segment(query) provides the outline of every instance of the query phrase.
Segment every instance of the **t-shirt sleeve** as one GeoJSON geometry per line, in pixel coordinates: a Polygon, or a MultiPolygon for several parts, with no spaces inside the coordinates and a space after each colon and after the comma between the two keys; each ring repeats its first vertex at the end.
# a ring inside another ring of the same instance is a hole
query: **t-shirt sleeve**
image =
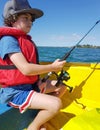
{"type": "Polygon", "coordinates": [[[1,38],[0,43],[0,57],[3,59],[5,59],[8,54],[16,52],[21,52],[21,50],[17,39],[11,36],[5,36],[1,38]]]}

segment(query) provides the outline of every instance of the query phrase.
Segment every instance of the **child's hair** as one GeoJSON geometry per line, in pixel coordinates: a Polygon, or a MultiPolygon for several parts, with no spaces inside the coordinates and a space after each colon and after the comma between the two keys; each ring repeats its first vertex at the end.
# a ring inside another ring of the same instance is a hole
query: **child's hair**
{"type": "MultiPolygon", "coordinates": [[[[20,14],[15,14],[11,15],[7,18],[4,18],[4,25],[7,26],[12,27],[12,24],[16,22],[19,16],[23,14],[25,15],[25,13],[18,13],[20,14]]],[[[34,14],[33,16],[31,13],[32,18],[32,22],[36,21],[35,20],[34,14]]],[[[27,14],[27,13],[26,12],[26,14],[27,14]]]]}

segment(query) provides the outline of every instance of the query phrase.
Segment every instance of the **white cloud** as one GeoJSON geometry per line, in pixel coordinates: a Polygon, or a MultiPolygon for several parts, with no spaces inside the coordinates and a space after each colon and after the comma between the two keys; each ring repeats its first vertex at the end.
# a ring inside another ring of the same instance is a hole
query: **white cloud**
{"type": "MultiPolygon", "coordinates": [[[[54,34],[52,35],[48,34],[44,34],[33,38],[36,38],[32,40],[36,40],[35,41],[38,46],[71,46],[75,45],[83,38],[84,34],[78,35],[80,34],[74,33],[70,34],[65,34],[67,35],[61,34],[62,35],[57,34],[56,35],[54,34]]],[[[99,42],[100,44],[100,38],[95,35],[89,35],[91,36],[87,36],[79,43],[80,45],[85,44],[95,45],[100,46],[99,42]]]]}

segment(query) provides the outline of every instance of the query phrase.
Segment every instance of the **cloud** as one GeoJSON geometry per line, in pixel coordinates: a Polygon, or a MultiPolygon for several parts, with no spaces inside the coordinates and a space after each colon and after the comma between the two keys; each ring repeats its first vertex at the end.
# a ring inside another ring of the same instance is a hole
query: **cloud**
{"type": "MultiPolygon", "coordinates": [[[[43,34],[39,36],[35,37],[34,36],[34,40],[35,40],[37,45],[40,46],[60,46],[58,47],[62,46],[66,46],[67,47],[76,45],[83,37],[85,35],[83,34],[71,33],[73,34],[60,34],[62,35],[56,34],[51,34],[53,35],[49,34],[43,34]]],[[[98,37],[95,35],[89,35],[91,36],[87,36],[79,43],[80,45],[85,44],[95,45],[100,46],[100,39],[98,35],[98,37]]]]}
{"type": "MultiPolygon", "coordinates": [[[[76,33],[72,33],[74,34],[64,35],[54,35],[50,36],[50,39],[48,39],[52,42],[50,43],[55,43],[60,46],[71,46],[75,45],[82,39],[84,35],[80,35],[76,33]]],[[[94,36],[87,36],[89,37],[85,37],[80,43],[81,44],[89,44],[94,45],[99,43],[96,41],[98,41],[96,37],[94,36]]]]}
{"type": "Polygon", "coordinates": [[[59,45],[62,44],[60,45],[70,46],[75,45],[75,44],[81,37],[81,36],[75,33],[68,35],[52,35],[50,38],[51,41],[54,42],[58,43],[59,45]]]}

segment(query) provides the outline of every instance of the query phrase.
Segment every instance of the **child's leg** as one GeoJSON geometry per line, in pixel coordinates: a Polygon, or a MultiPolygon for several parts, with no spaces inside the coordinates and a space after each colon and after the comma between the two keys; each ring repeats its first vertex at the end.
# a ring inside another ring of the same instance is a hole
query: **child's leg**
{"type": "MultiPolygon", "coordinates": [[[[38,93],[34,93],[31,103],[29,108],[32,109],[40,109],[40,111],[37,115],[33,122],[29,125],[28,130],[43,130],[43,128],[39,128],[58,113],[62,106],[61,100],[58,98],[57,97],[44,94],[38,93]]],[[[44,130],[46,130],[45,127],[44,130]]]]}

